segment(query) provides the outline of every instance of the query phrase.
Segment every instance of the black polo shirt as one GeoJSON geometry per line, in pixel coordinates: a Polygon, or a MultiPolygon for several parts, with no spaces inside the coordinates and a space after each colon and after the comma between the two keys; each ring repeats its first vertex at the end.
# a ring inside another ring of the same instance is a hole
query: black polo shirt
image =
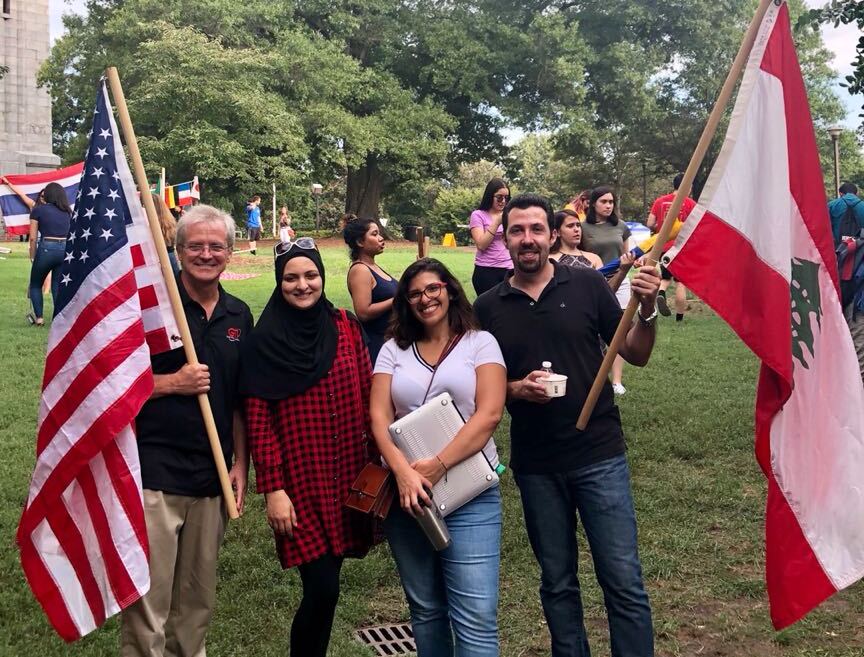
{"type": "MultiPolygon", "coordinates": [[[[217,472],[196,396],[167,395],[147,402],[139,412],[136,423],[143,487],[172,494],[201,497],[221,495],[217,472]]],[[[253,319],[248,306],[219,287],[219,299],[208,322],[204,309],[190,298],[178,276],[178,286],[198,358],[201,363],[208,365],[211,377],[211,386],[208,394],[226,463],[230,468],[233,452],[233,414],[238,402],[237,390],[241,344],[248,336],[253,326],[253,319]]],[[[175,373],[187,362],[182,348],[151,356],[152,371],[155,375],[175,373]]]]}
{"type": "Polygon", "coordinates": [[[536,302],[527,294],[511,286],[509,278],[479,297],[474,307],[482,328],[492,333],[501,347],[510,380],[520,380],[532,371],[540,369],[542,361],[550,361],[554,372],[567,375],[566,395],[543,404],[519,400],[508,402],[507,408],[511,418],[511,466],[516,472],[528,474],[563,472],[579,468],[623,453],[625,448],[619,413],[614,401],[610,383],[605,384],[586,431],[580,432],[576,427],[578,416],[602,361],[601,341],[610,342],[622,315],[622,310],[603,276],[593,269],[565,267],[553,262],[555,274],[536,302]]]}

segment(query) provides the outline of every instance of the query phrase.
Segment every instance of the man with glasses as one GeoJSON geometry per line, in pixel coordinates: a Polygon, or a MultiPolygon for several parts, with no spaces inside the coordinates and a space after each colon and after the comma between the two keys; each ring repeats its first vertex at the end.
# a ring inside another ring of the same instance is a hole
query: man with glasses
{"type": "Polygon", "coordinates": [[[229,473],[239,510],[243,510],[249,459],[237,391],[241,346],[254,325],[248,305],[224,291],[218,281],[231,258],[236,224],[228,214],[208,205],[198,205],[184,215],[177,225],[176,248],[182,269],[176,281],[200,365],[187,364],[182,348],[152,356],[155,389],[136,419],[146,522],[150,551],[151,588],[147,595],[123,612],[121,655],[126,656],[205,655],[205,639],[215,599],[216,565],[226,520],[217,472],[196,395],[208,393],[226,464],[235,459],[229,473]]]}
{"type": "MultiPolygon", "coordinates": [[[[608,615],[612,657],[652,657],[653,647],[651,611],[643,583],[637,547],[637,532],[623,432],[611,385],[607,380],[585,431],[576,429],[577,419],[602,360],[600,339],[610,344],[623,312],[603,276],[593,269],[561,266],[548,258],[554,236],[552,207],[544,197],[526,194],[515,197],[503,211],[503,226],[506,243],[515,267],[512,275],[477,299],[474,307],[482,328],[492,333],[501,347],[508,373],[507,407],[511,417],[511,466],[520,492],[528,537],[541,569],[540,597],[551,636],[553,657],[585,657],[589,654],[578,575],[577,514],[585,530],[608,615]],[[552,399],[541,380],[549,374],[540,369],[543,361],[550,361],[554,373],[567,375],[565,396],[552,399]]],[[[620,352],[625,360],[640,367],[646,364],[653,348],[656,317],[655,304],[660,278],[655,267],[641,267],[632,281],[632,290],[641,303],[636,322],[630,328],[620,352]]]]}

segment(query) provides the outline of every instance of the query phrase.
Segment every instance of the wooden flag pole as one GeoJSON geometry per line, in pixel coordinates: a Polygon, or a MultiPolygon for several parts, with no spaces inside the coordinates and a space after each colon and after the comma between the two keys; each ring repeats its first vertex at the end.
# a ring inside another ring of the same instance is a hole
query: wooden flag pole
{"type": "Polygon", "coordinates": [[[421,226],[417,227],[416,234],[416,239],[417,243],[418,253],[417,259],[421,259],[425,257],[425,243],[424,228],[421,226]]]}
{"type": "MultiPolygon", "coordinates": [[[[763,19],[770,5],[775,0],[762,0],[751,22],[708,119],[671,205],[667,212],[656,240],[650,251],[645,257],[647,263],[656,263],[661,255],[663,247],[668,240],[674,221],[678,216],[684,200],[689,195],[693,181],[716,131],[720,121],[748,59],[763,19]]],[[[585,402],[577,422],[577,427],[580,431],[585,429],[617,355],[635,316],[639,303],[637,297],[633,295],[623,315],[585,402]]]]}
{"type": "MultiPolygon", "coordinates": [[[[146,213],[173,311],[181,336],[187,362],[195,365],[199,364],[177,285],[170,262],[153,200],[150,193],[145,171],[117,70],[115,67],[108,67],[106,73],[132,163],[135,178],[146,213]]],[[[239,517],[237,508],[209,399],[205,392],[197,396],[214,459],[229,518],[235,519],[239,517]]]]}

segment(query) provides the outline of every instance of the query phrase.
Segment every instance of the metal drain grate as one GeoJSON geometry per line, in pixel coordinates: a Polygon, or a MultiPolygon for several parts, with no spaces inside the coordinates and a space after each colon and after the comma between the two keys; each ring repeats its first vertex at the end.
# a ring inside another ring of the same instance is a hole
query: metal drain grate
{"type": "Polygon", "coordinates": [[[416,653],[416,648],[410,624],[391,624],[373,627],[361,628],[355,631],[355,636],[357,640],[371,648],[378,657],[388,657],[398,655],[412,655],[416,653]]]}

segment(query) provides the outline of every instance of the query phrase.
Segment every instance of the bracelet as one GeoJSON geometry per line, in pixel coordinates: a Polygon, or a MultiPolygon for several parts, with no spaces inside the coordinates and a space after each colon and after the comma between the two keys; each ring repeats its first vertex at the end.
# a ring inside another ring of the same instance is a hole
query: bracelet
{"type": "Polygon", "coordinates": [[[443,462],[438,455],[434,456],[441,466],[445,471],[445,483],[447,480],[448,469],[447,467],[443,462]]]}
{"type": "Polygon", "coordinates": [[[641,324],[648,327],[652,327],[655,325],[658,314],[656,307],[653,312],[648,318],[642,316],[641,307],[637,311],[637,317],[641,324]]]}

